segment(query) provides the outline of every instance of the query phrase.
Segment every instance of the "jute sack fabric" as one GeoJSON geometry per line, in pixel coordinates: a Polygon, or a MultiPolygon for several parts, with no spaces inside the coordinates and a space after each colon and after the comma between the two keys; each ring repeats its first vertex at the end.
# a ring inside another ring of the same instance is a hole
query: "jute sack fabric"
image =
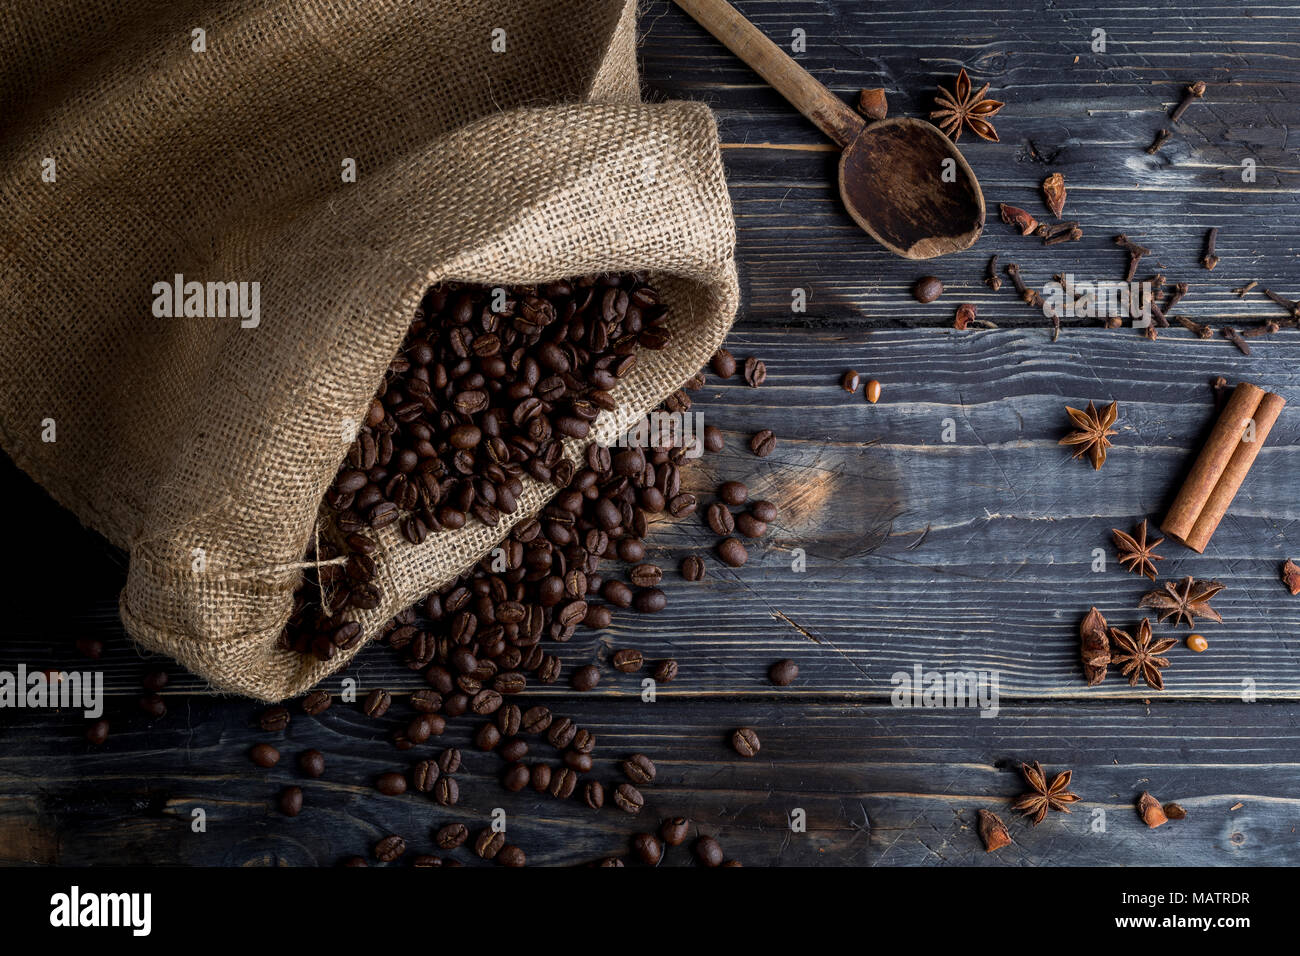
{"type": "MultiPolygon", "coordinates": [[[[670,308],[671,347],[642,355],[635,372],[616,391],[619,409],[599,422],[595,438],[608,442],[698,369],[721,342],[737,307],[733,226],[712,116],[703,105],[639,101],[633,3],[590,0],[234,2],[16,0],[0,18],[0,310],[0,442],[13,459],[86,524],[130,552],[129,571],[119,606],[126,629],[142,647],[166,653],[219,689],[271,701],[300,694],[352,656],[323,663],[278,648],[322,501],[427,285],[444,280],[513,286],[608,271],[648,270],[670,308]],[[158,317],[155,286],[183,281],[257,283],[258,317],[158,317]]],[[[369,638],[395,613],[470,566],[509,531],[506,522],[435,535],[416,548],[386,528],[378,561],[384,604],[357,617],[369,638]]],[[[534,514],[555,489],[532,483],[523,495],[516,522],[534,514]]]]}

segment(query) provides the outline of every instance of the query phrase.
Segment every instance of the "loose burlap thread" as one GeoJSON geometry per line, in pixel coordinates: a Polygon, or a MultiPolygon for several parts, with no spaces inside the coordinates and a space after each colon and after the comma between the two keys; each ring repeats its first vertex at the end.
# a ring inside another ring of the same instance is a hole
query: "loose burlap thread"
{"type": "MultiPolygon", "coordinates": [[[[669,307],[673,339],[663,352],[641,352],[636,370],[615,391],[618,409],[598,422],[594,437],[607,443],[697,370],[724,338],[737,306],[734,231],[712,116],[701,104],[640,102],[635,57],[635,4],[592,0],[452,0],[437,4],[325,2],[19,2],[0,24],[0,102],[7,106],[0,148],[0,298],[6,340],[0,354],[0,445],[56,499],[131,555],[120,607],[125,628],[142,647],[167,654],[218,689],[272,701],[300,694],[351,658],[355,650],[324,663],[278,648],[323,498],[427,285],[443,280],[517,286],[601,272],[648,271],[669,307]],[[153,286],[178,274],[187,281],[258,282],[261,324],[243,329],[238,318],[155,318],[153,286]],[[344,161],[355,160],[356,182],[343,182],[344,161]]],[[[390,527],[379,535],[382,606],[356,615],[368,640],[394,614],[471,566],[509,531],[506,520],[493,529],[475,523],[410,546],[390,527]]],[[[555,489],[529,481],[512,523],[535,514],[555,489]]]]}

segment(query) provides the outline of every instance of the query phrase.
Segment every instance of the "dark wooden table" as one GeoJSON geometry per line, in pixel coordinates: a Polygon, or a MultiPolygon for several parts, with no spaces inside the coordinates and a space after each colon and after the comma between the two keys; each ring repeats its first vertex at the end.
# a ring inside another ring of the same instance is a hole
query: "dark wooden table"
{"type": "MultiPolygon", "coordinates": [[[[740,1],[739,8],[780,44],[805,31],[804,66],[847,99],[862,87],[886,87],[894,115],[926,116],[934,88],[964,67],[1006,105],[996,120],[1002,143],[960,140],[992,206],[1005,201],[1042,213],[1037,187],[1048,171],[1063,171],[1084,240],[1048,249],[993,220],[975,249],[925,266],[891,258],[852,225],[831,188],[837,155],[816,131],[676,8],[654,1],[643,10],[641,52],[647,97],[704,99],[717,111],[738,227],[743,304],[730,349],[767,360],[768,384],[759,390],[711,378],[695,407],[728,433],[728,449],[692,470],[695,490],[735,477],[781,505],[781,519],[746,567],[690,584],[668,574],[669,609],[655,617],[621,616],[606,633],[585,632],[559,650],[566,669],[628,647],[681,661],[681,677],[645,704],[637,680],[612,672],[586,696],[556,685],[534,695],[599,734],[598,774],[613,780],[616,757],[644,750],[660,767],[642,819],[499,789],[497,758],[471,751],[471,722],[453,720],[442,742],[468,747],[464,802],[450,812],[417,795],[381,798],[365,781],[410,761],[383,742],[397,720],[374,722],[342,702],[316,720],[295,712],[279,769],[257,772],[247,760],[257,705],[215,695],[173,666],[166,718],[150,722],[135,708],[141,674],[156,665],[129,646],[115,613],[126,562],[6,463],[8,598],[0,667],[83,668],[72,641],[100,637],[114,734],[102,749],[84,744],[76,713],[0,712],[0,861],[65,863],[331,864],[396,831],[427,852],[431,827],[455,818],[477,828],[497,806],[533,863],[576,863],[623,852],[636,825],[683,813],[748,865],[1300,864],[1300,603],[1279,584],[1280,562],[1300,552],[1300,335],[1290,331],[1254,340],[1250,358],[1225,341],[1163,330],[1157,340],[1070,319],[1054,344],[1044,315],[981,283],[989,254],[1017,261],[1036,286],[1058,271],[1093,280],[1122,277],[1127,257],[1111,241],[1121,231],[1156,250],[1149,263],[1192,289],[1177,311],[1204,322],[1250,326],[1284,314],[1259,294],[1231,293],[1249,281],[1300,296],[1300,92],[1295,81],[1300,12],[1278,5],[1101,0],[1009,3],[740,1]],[[1205,654],[1174,648],[1162,694],[1114,676],[1092,689],[1079,678],[1077,623],[1094,604],[1117,626],[1136,626],[1146,581],[1117,568],[1109,531],[1161,516],[1215,415],[1209,381],[1218,374],[1271,387],[1291,400],[1232,509],[1204,556],[1166,542],[1162,579],[1191,574],[1225,583],[1205,654]],[[896,708],[893,674],[996,670],[999,710],[896,708]],[[1080,804],[1033,830],[1011,819],[1007,799],[1022,792],[1018,763],[1038,759],[1052,772],[1071,767],[1080,804]],[[1063,407],[1118,400],[1120,429],[1106,467],[1097,473],[1056,445],[1067,426],[1063,407]],[[292,757],[309,746],[326,752],[328,775],[307,785],[307,809],[295,820],[274,811],[276,791],[296,778],[292,757]],[[1158,156],[1143,152],[1188,81],[1211,85],[1158,156]],[[973,829],[977,808],[995,809],[1011,824],[1015,845],[986,856],[973,829]],[[1141,790],[1185,806],[1187,819],[1147,831],[1133,811],[1141,790]],[[876,406],[836,387],[848,367],[885,384],[876,406]],[[743,724],[760,730],[761,756],[743,761],[726,746],[727,731],[743,724]],[[764,679],[768,664],[786,656],[800,661],[801,680],[782,690],[764,679]],[[927,270],[943,277],[948,293],[925,307],[907,289],[927,270]],[[780,437],[776,454],[760,461],[743,447],[750,432],[766,425],[780,437]],[[952,330],[953,308],[970,301],[997,329],[952,330]],[[1220,227],[1218,270],[1198,266],[1207,227],[1220,227]],[[800,288],[808,310],[791,311],[800,288]]],[[[343,677],[402,693],[420,685],[384,648],[369,649],[343,677]]],[[[651,553],[668,567],[712,539],[691,521],[656,528],[651,553]]]]}

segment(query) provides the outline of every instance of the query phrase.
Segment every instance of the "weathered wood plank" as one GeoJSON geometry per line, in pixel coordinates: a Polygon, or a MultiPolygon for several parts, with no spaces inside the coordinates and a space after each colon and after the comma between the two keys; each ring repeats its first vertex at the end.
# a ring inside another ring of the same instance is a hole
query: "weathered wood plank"
{"type": "MultiPolygon", "coordinates": [[[[318,719],[297,716],[283,737],[262,734],[233,719],[229,700],[194,698],[149,729],[135,717],[98,752],[64,736],[66,717],[24,714],[8,726],[0,759],[0,852],[8,863],[29,860],[77,864],[173,862],[204,865],[331,864],[394,831],[405,836],[413,854],[432,851],[432,829],[454,819],[480,829],[497,806],[507,812],[508,838],[525,848],[532,863],[573,864],[624,852],[630,835],[668,815],[687,815],[745,864],[863,865],[1210,864],[1296,865],[1300,859],[1294,828],[1300,819],[1300,759],[1294,704],[1218,705],[1113,703],[1004,707],[996,719],[982,720],[971,710],[908,710],[876,705],[746,702],[565,702],[565,711],[599,736],[594,777],[608,783],[618,780],[616,761],[631,752],[647,752],[659,766],[656,783],[642,788],[648,804],[638,817],[527,793],[507,794],[494,782],[501,760],[470,749],[468,721],[455,721],[437,743],[400,755],[380,739],[398,720],[370,721],[354,706],[337,704],[318,719]],[[447,810],[418,794],[384,798],[367,785],[377,773],[404,767],[450,743],[466,748],[461,805],[447,810]],[[1036,758],[1052,773],[1070,767],[1081,804],[1033,829],[1012,818],[1008,801],[1024,791],[1016,767],[1036,758]],[[1184,805],[1190,816],[1152,832],[1139,823],[1132,806],[1142,789],[1184,805]],[[972,827],[978,807],[997,811],[1012,829],[1015,845],[986,856],[972,827]],[[744,761],[725,747],[725,733],[742,722],[757,727],[764,746],[758,758],[744,761]],[[287,819],[272,809],[276,793],[289,782],[304,785],[307,806],[299,818],[287,819]],[[322,780],[300,780],[292,759],[308,746],[325,752],[328,772],[322,780]],[[260,739],[273,739],[286,756],[271,772],[255,769],[244,753],[260,739]],[[791,833],[789,821],[796,808],[806,812],[807,833],[791,833]],[[206,833],[189,828],[195,808],[206,812],[206,833]]],[[[555,761],[550,745],[537,742],[529,759],[555,761]]],[[[669,866],[691,859],[684,848],[670,853],[669,866]]],[[[453,856],[478,862],[464,849],[453,856]]]]}

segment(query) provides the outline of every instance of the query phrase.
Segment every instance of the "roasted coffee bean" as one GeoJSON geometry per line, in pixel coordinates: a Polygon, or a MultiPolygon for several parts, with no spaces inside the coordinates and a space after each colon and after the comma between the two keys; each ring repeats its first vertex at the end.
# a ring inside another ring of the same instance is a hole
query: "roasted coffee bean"
{"type": "Polygon", "coordinates": [[[608,607],[601,605],[594,605],[588,604],[588,611],[583,623],[585,627],[595,630],[600,630],[609,627],[612,622],[612,613],[608,607]]]}
{"type": "Polygon", "coordinates": [[[497,865],[515,868],[526,866],[526,854],[521,848],[512,844],[505,844],[498,852],[494,858],[497,865]]]}
{"type": "Polygon", "coordinates": [[[298,765],[301,772],[306,776],[316,778],[323,776],[325,769],[325,762],[323,754],[317,749],[309,749],[301,753],[298,757],[298,765]]]}
{"type": "Polygon", "coordinates": [[[405,731],[406,737],[416,744],[425,743],[435,731],[441,732],[445,727],[445,723],[440,716],[429,714],[419,714],[408,723],[405,731]]]}
{"type": "Polygon", "coordinates": [[[528,786],[531,778],[529,768],[522,763],[515,762],[511,764],[502,775],[501,781],[503,788],[510,792],[519,792],[528,786]]]}
{"type": "Polygon", "coordinates": [[[772,502],[764,500],[757,500],[752,503],[750,507],[750,511],[756,519],[769,524],[776,521],[778,516],[778,509],[772,502]]]}
{"type": "Polygon", "coordinates": [[[168,684],[169,678],[166,672],[159,670],[155,670],[147,673],[142,680],[142,687],[151,693],[160,693],[168,684]]]}
{"type": "Polygon", "coordinates": [[[641,588],[654,587],[662,581],[662,571],[657,565],[642,563],[630,569],[628,576],[633,585],[641,588]]]}
{"type": "Polygon", "coordinates": [[[697,581],[702,580],[705,575],[705,565],[702,559],[695,555],[690,555],[683,559],[681,566],[681,573],[684,578],[689,581],[697,581]]]}
{"type": "Polygon", "coordinates": [[[516,695],[525,691],[527,686],[527,679],[524,674],[516,671],[509,671],[497,675],[493,680],[493,689],[500,695],[516,695]]]}
{"type": "Polygon", "coordinates": [[[681,493],[672,497],[667,504],[667,510],[674,519],[679,519],[694,513],[697,507],[697,500],[694,494],[687,493],[681,493]]]}
{"type": "Polygon", "coordinates": [[[563,756],[564,764],[568,767],[579,773],[587,773],[592,769],[593,763],[593,759],[589,753],[583,753],[573,750],[567,750],[563,756]]]}
{"type": "Polygon", "coordinates": [[[302,710],[309,715],[315,716],[321,714],[331,706],[333,700],[327,691],[319,689],[311,692],[302,699],[302,710]]]}
{"type": "Polygon", "coordinates": [[[736,752],[743,757],[754,757],[761,748],[760,740],[756,732],[752,728],[744,727],[731,732],[731,745],[736,752]]]}
{"type": "Polygon", "coordinates": [[[772,664],[768,671],[769,681],[778,686],[787,686],[793,683],[798,677],[799,669],[795,661],[788,659],[784,659],[772,664]]]}
{"type": "Polygon", "coordinates": [[[941,296],[944,290],[942,281],[934,276],[923,276],[914,282],[913,295],[917,301],[926,304],[933,302],[941,296]]]}
{"type": "Polygon", "coordinates": [[[519,707],[512,704],[502,706],[496,713],[495,720],[497,726],[503,737],[514,737],[520,733],[523,723],[522,713],[519,707]]]}
{"type": "Polygon", "coordinates": [[[639,613],[656,613],[664,609],[668,603],[665,593],[658,588],[646,588],[637,592],[634,601],[634,606],[639,613]]]}
{"type": "Polygon", "coordinates": [[[407,781],[403,774],[396,772],[386,772],[378,776],[375,780],[375,788],[385,795],[393,796],[405,793],[407,788],[407,781]]]}
{"type": "Polygon", "coordinates": [[[644,805],[644,799],[641,793],[629,783],[620,783],[614,789],[613,798],[615,805],[626,813],[633,814],[639,813],[644,805]]]}
{"type": "Polygon", "coordinates": [[[436,782],[434,786],[434,798],[440,804],[446,806],[455,805],[459,799],[459,787],[454,777],[447,775],[442,775],[436,782]]]}
{"type": "Polygon", "coordinates": [[[476,715],[485,716],[493,714],[501,707],[503,701],[502,695],[493,689],[485,689],[478,692],[471,700],[471,709],[476,715]]]}
{"type": "Polygon", "coordinates": [[[600,671],[595,665],[585,665],[575,670],[571,677],[571,686],[577,691],[588,691],[594,689],[600,682],[600,671]]]}
{"type": "Polygon", "coordinates": [[[389,835],[380,840],[373,848],[373,854],[376,859],[386,863],[393,862],[404,854],[406,850],[406,842],[398,835],[389,835]]]}
{"type": "Polygon", "coordinates": [[[371,691],[364,702],[364,710],[367,716],[374,718],[382,717],[388,710],[391,704],[391,695],[381,687],[371,691]]]}
{"type": "Polygon", "coordinates": [[[765,383],[767,375],[766,367],[764,362],[754,357],[750,357],[745,360],[743,373],[746,383],[752,387],[758,387],[765,383]]]}
{"type": "Polygon", "coordinates": [[[250,748],[250,757],[257,766],[264,768],[274,767],[279,761],[281,755],[277,749],[265,743],[259,743],[250,748]]]}
{"type": "Polygon", "coordinates": [[[279,807],[282,814],[295,818],[301,811],[303,806],[303,790],[297,786],[287,786],[281,792],[279,798],[279,807]]]}
{"type": "Polygon", "coordinates": [[[660,829],[660,835],[668,846],[680,846],[689,838],[690,821],[682,816],[663,820],[660,829]]]}
{"type": "Polygon", "coordinates": [[[747,501],[749,491],[747,486],[742,481],[730,480],[719,485],[716,491],[718,498],[729,506],[741,506],[747,501]]]}
{"type": "Polygon", "coordinates": [[[705,515],[707,524],[714,533],[721,536],[730,535],[734,530],[734,519],[726,504],[721,502],[716,502],[707,507],[705,515]]]}
{"type": "Polygon", "coordinates": [[[443,703],[443,697],[439,692],[429,689],[421,689],[412,693],[410,700],[411,706],[419,712],[427,714],[436,714],[441,710],[443,703]]]}
{"type": "Polygon", "coordinates": [[[503,760],[510,762],[514,762],[522,760],[528,753],[529,748],[527,742],[517,737],[513,737],[502,742],[499,752],[503,760]]]}
{"type": "Polygon", "coordinates": [[[762,537],[767,531],[767,524],[748,512],[743,512],[735,516],[735,528],[744,536],[752,539],[762,537]]]}
{"type": "Polygon", "coordinates": [[[653,762],[643,754],[637,753],[624,760],[621,765],[623,771],[629,780],[637,784],[648,784],[654,781],[657,771],[653,762]]]}
{"type": "Polygon", "coordinates": [[[483,723],[475,735],[475,744],[478,749],[485,751],[492,751],[499,745],[502,738],[499,729],[492,723],[483,723]]]}
{"type": "Polygon", "coordinates": [[[572,796],[577,784],[577,774],[568,767],[561,767],[552,773],[550,784],[550,792],[553,797],[567,799],[572,796]]]}
{"type": "Polygon", "coordinates": [[[773,432],[768,429],[763,429],[753,435],[750,440],[750,449],[757,457],[766,457],[774,451],[776,442],[773,432]]]}
{"type": "Polygon", "coordinates": [[[164,717],[167,712],[167,708],[164,698],[156,694],[142,696],[139,700],[139,706],[142,711],[150,717],[156,719],[164,717]]]}
{"type": "Polygon", "coordinates": [[[670,683],[677,677],[678,671],[678,663],[673,659],[666,659],[659,662],[653,673],[654,680],[658,683],[670,683]]]}
{"type": "Polygon", "coordinates": [[[711,367],[715,374],[722,378],[730,378],[735,374],[737,366],[735,359],[726,348],[718,348],[711,360],[711,367]]]}
{"type": "Polygon", "coordinates": [[[539,793],[547,791],[551,781],[552,773],[551,766],[544,764],[535,764],[530,769],[530,782],[533,789],[539,793]]]}
{"type": "Polygon", "coordinates": [[[725,440],[721,430],[713,426],[706,425],[703,432],[704,440],[704,446],[707,451],[714,453],[722,451],[725,446],[725,440]]]}
{"type": "Polygon", "coordinates": [[[663,847],[659,840],[651,833],[639,833],[632,837],[631,844],[633,852],[643,863],[653,866],[658,864],[662,858],[663,852],[663,847]]]}
{"type": "Polygon", "coordinates": [[[524,712],[522,716],[522,728],[526,733],[537,734],[545,732],[552,724],[552,714],[546,706],[537,705],[524,712]]]}
{"type": "Polygon", "coordinates": [[[99,746],[105,743],[109,735],[110,727],[108,720],[100,719],[89,724],[85,732],[85,738],[88,743],[95,746],[99,746]]]}
{"type": "Polygon", "coordinates": [[[432,791],[440,775],[436,760],[426,759],[415,764],[411,772],[411,785],[416,792],[427,793],[432,791]]]}
{"type": "Polygon", "coordinates": [[[643,656],[640,651],[633,649],[621,649],[612,656],[612,663],[615,669],[622,673],[635,673],[643,667],[643,656]]]}
{"type": "Polygon", "coordinates": [[[357,856],[352,856],[345,860],[342,865],[346,867],[368,867],[368,863],[364,858],[357,856]]]}
{"type": "Polygon", "coordinates": [[[714,838],[707,836],[702,836],[697,839],[694,846],[694,854],[701,865],[712,868],[720,866],[724,859],[722,848],[714,838]]]}
{"type": "Polygon", "coordinates": [[[464,844],[470,835],[466,826],[460,823],[451,823],[443,826],[436,833],[434,839],[436,844],[440,849],[449,851],[457,848],[464,844]]]}
{"type": "Polygon", "coordinates": [[[424,854],[417,856],[412,859],[411,865],[418,868],[441,867],[443,864],[442,860],[436,856],[424,854]]]}
{"type": "Polygon", "coordinates": [[[452,747],[446,749],[439,754],[437,760],[440,771],[445,774],[454,774],[460,769],[462,758],[460,750],[456,748],[452,747]]]}
{"type": "Polygon", "coordinates": [[[462,692],[457,692],[445,698],[443,706],[443,715],[450,718],[459,717],[468,711],[470,706],[470,699],[469,695],[462,692]]]}
{"type": "Polygon", "coordinates": [[[620,581],[610,580],[605,582],[602,588],[602,595],[609,603],[618,607],[627,608],[631,606],[633,598],[633,593],[630,587],[620,581]]]}
{"type": "Polygon", "coordinates": [[[717,554],[724,563],[732,567],[742,567],[748,559],[748,553],[743,544],[737,539],[733,537],[728,537],[717,544],[717,554]]]}

